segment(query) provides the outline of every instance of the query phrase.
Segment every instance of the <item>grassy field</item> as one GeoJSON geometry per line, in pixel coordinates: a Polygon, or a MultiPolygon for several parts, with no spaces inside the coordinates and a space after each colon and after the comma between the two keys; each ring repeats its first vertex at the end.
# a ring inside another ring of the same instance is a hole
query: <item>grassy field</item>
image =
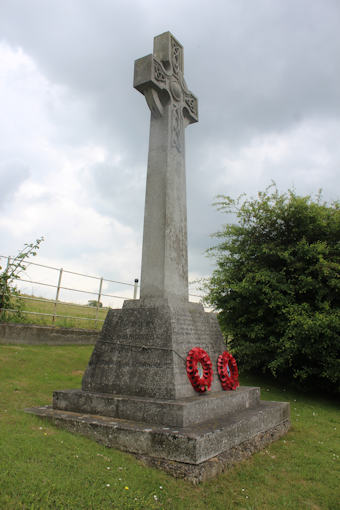
{"type": "Polygon", "coordinates": [[[244,385],[262,385],[262,398],[270,400],[287,400],[291,402],[292,427],[286,436],[224,474],[199,486],[175,479],[157,470],[145,467],[131,455],[106,448],[88,439],[58,429],[34,416],[25,414],[23,408],[50,403],[53,390],[80,387],[81,378],[92,349],[88,346],[0,346],[0,508],[5,510],[30,509],[91,509],[95,510],[116,509],[151,509],[188,510],[235,509],[256,510],[279,509],[314,510],[321,509],[340,510],[340,412],[334,401],[312,396],[306,396],[274,386],[265,381],[248,377],[240,380],[244,385]]]}
{"type": "MultiPolygon", "coordinates": [[[[7,312],[7,320],[15,322],[22,322],[40,325],[74,328],[92,329],[101,330],[108,308],[99,308],[97,317],[98,321],[92,320],[96,318],[96,308],[69,303],[58,303],[56,307],[53,301],[46,299],[39,301],[28,299],[20,299],[23,312],[34,312],[34,314],[23,313],[18,317],[16,313],[7,312]],[[69,317],[56,317],[54,321],[52,317],[44,314],[55,314],[63,316],[71,316],[69,317]]],[[[16,310],[18,299],[13,301],[12,307],[16,310]]]]}

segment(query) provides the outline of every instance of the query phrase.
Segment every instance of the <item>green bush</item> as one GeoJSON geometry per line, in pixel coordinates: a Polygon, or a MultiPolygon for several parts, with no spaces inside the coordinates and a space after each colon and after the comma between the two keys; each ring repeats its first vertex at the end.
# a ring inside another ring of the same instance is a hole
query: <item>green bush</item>
{"type": "Polygon", "coordinates": [[[277,377],[294,380],[300,388],[320,387],[340,393],[340,201],[329,204],[321,201],[321,193],[314,199],[310,196],[298,196],[291,190],[281,195],[274,184],[259,194],[256,199],[248,199],[243,195],[235,199],[225,196],[219,196],[218,208],[225,213],[233,213],[237,219],[237,224],[227,224],[215,235],[221,242],[210,251],[217,259],[217,267],[207,285],[208,291],[207,302],[220,311],[219,316],[221,327],[230,341],[230,345],[241,369],[250,370],[261,370],[277,377]]]}
{"type": "Polygon", "coordinates": [[[21,300],[16,297],[19,295],[15,282],[20,279],[20,274],[26,270],[25,260],[32,256],[36,256],[36,255],[41,243],[45,239],[42,237],[31,243],[25,243],[23,247],[14,258],[8,258],[8,260],[5,268],[0,267],[0,321],[10,321],[20,319],[22,319],[21,314],[22,305],[21,300]],[[16,315],[9,314],[5,311],[13,308],[17,309],[16,315]]]}

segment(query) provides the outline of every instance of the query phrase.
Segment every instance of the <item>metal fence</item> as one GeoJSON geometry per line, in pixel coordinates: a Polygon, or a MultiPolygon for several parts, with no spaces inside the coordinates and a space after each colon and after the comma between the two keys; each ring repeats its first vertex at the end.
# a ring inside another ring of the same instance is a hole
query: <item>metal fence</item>
{"type": "MultiPolygon", "coordinates": [[[[53,313],[24,310],[20,310],[20,313],[35,316],[42,316],[49,317],[53,326],[57,319],[71,319],[79,321],[90,321],[96,329],[99,323],[104,322],[104,318],[99,317],[101,311],[105,311],[110,307],[119,308],[125,299],[137,299],[139,292],[139,281],[136,277],[133,283],[124,282],[68,270],[34,262],[25,258],[21,261],[25,267],[23,275],[16,278],[16,282],[19,292],[17,299],[34,302],[47,302],[53,306],[53,313]],[[67,307],[76,307],[94,312],[94,317],[89,314],[80,316],[58,313],[58,305],[67,305],[67,307]],[[90,289],[79,288],[73,283],[78,276],[91,282],[90,289]],[[67,293],[72,296],[69,300],[60,299],[62,294],[67,293]],[[86,305],[83,301],[85,297],[89,298],[86,305]],[[53,276],[47,275],[46,271],[52,272],[53,276]],[[36,297],[44,293],[46,297],[36,297]],[[42,275],[44,281],[41,281],[42,275]]],[[[13,257],[0,255],[0,260],[4,261],[8,268],[13,257]]],[[[195,301],[201,301],[203,296],[195,294],[188,294],[195,301]]],[[[18,309],[12,308],[5,311],[11,313],[19,313],[18,309]]],[[[0,265],[4,265],[3,261],[0,265]]]]}

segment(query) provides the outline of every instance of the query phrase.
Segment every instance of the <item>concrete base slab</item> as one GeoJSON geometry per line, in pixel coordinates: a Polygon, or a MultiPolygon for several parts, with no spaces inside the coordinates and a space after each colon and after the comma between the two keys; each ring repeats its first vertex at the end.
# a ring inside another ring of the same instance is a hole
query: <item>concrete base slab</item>
{"type": "Polygon", "coordinates": [[[54,391],[53,396],[53,408],[62,411],[70,411],[111,417],[116,418],[177,427],[183,427],[229,415],[254,406],[258,404],[260,399],[260,388],[254,387],[240,387],[235,391],[225,391],[213,392],[175,400],[165,400],[146,397],[137,397],[126,395],[118,395],[95,393],[79,390],[54,391]]]}
{"type": "Polygon", "coordinates": [[[250,439],[245,441],[198,465],[160,459],[143,455],[133,454],[140,460],[148,466],[160,469],[177,478],[185,479],[195,485],[215,477],[228,470],[238,463],[244,460],[286,434],[290,427],[290,421],[286,420],[278,425],[263,432],[258,433],[250,439]]]}
{"type": "Polygon", "coordinates": [[[198,424],[180,428],[167,427],[128,420],[57,410],[48,406],[30,409],[26,411],[48,419],[57,425],[71,431],[85,435],[107,446],[147,457],[196,465],[200,464],[248,441],[253,441],[256,436],[267,432],[276,427],[289,426],[289,403],[273,402],[261,402],[254,407],[249,408],[234,414],[198,424]]]}
{"type": "Polygon", "coordinates": [[[98,331],[73,328],[66,328],[46,326],[41,326],[29,324],[0,323],[0,344],[21,345],[91,345],[96,343],[100,335],[98,331]]]}

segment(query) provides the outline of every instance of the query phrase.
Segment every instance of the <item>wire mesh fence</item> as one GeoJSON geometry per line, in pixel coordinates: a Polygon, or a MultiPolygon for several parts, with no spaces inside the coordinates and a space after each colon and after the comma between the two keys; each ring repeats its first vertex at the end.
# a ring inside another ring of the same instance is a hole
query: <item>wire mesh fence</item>
{"type": "MultiPolygon", "coordinates": [[[[139,295],[139,282],[136,277],[133,282],[125,282],[82,273],[22,259],[25,269],[16,279],[16,287],[18,291],[13,297],[11,308],[6,308],[6,316],[13,320],[22,320],[40,324],[48,324],[53,326],[80,327],[90,329],[99,329],[104,321],[109,308],[120,308],[126,299],[137,299],[139,295]]],[[[0,265],[8,267],[11,263],[12,257],[0,255],[0,265]]],[[[202,301],[202,296],[196,294],[190,294],[190,301],[202,301]]]]}

